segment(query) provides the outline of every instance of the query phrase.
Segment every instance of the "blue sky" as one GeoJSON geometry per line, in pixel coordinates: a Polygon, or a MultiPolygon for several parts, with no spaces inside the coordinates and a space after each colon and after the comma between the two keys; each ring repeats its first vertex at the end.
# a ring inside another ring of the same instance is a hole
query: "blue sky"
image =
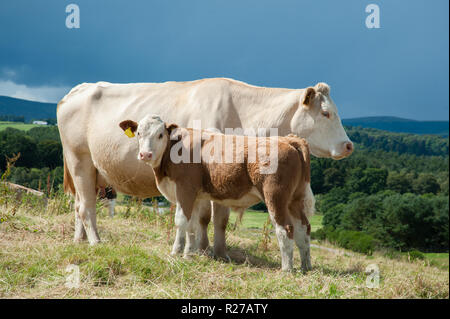
{"type": "Polygon", "coordinates": [[[170,80],[191,80],[208,77],[230,77],[256,85],[295,88],[304,88],[322,80],[332,87],[331,94],[338,107],[342,118],[385,115],[403,117],[420,120],[443,120],[449,117],[449,83],[448,0],[400,0],[313,0],[306,1],[298,0],[127,0],[41,0],[37,1],[16,0],[0,2],[0,94],[44,101],[57,101],[72,87],[81,82],[109,81],[114,82],[160,82],[170,80]],[[366,5],[374,3],[380,7],[381,29],[369,29],[365,27],[366,5]],[[65,8],[72,2],[80,7],[80,29],[68,29],[65,25],[66,15],[65,8]]]}

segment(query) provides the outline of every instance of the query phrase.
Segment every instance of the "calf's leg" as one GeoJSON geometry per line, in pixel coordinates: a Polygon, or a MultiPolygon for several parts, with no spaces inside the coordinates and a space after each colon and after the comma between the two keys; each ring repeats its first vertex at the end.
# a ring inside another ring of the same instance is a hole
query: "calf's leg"
{"type": "Polygon", "coordinates": [[[213,214],[214,230],[214,256],[220,258],[230,260],[226,252],[226,228],[228,221],[230,212],[229,208],[218,204],[214,202],[211,202],[213,214]]]}
{"type": "Polygon", "coordinates": [[[177,228],[176,233],[175,240],[172,249],[171,254],[173,255],[180,254],[183,252],[185,245],[186,236],[187,224],[187,220],[179,204],[176,205],[175,220],[175,224],[177,228]]]}
{"type": "Polygon", "coordinates": [[[305,224],[299,219],[294,218],[294,239],[297,246],[299,250],[301,258],[301,267],[302,271],[306,272],[312,269],[311,263],[310,252],[310,227],[309,223],[305,224]]]}
{"type": "Polygon", "coordinates": [[[189,221],[185,220],[185,216],[183,210],[178,203],[175,216],[175,223],[177,228],[176,235],[171,254],[174,255],[182,253],[186,249],[190,254],[198,248],[202,253],[208,249],[209,243],[207,231],[207,227],[209,223],[211,214],[210,201],[198,201],[192,210],[192,215],[189,221]],[[188,248],[186,248],[186,238],[188,243],[188,248]]]}
{"type": "Polygon", "coordinates": [[[203,201],[198,201],[194,207],[193,214],[198,216],[198,220],[199,224],[197,226],[196,238],[198,247],[201,253],[206,252],[209,246],[209,242],[207,230],[208,229],[208,225],[211,219],[211,205],[210,201],[201,200],[203,201]]]}
{"type": "Polygon", "coordinates": [[[195,233],[198,228],[199,221],[198,223],[199,214],[193,215],[194,207],[196,203],[196,199],[197,189],[187,181],[183,181],[185,182],[177,183],[176,188],[177,210],[181,210],[177,213],[178,219],[178,230],[186,234],[186,242],[184,250],[184,258],[188,257],[196,252],[197,248],[197,243],[195,239],[195,233]]]}
{"type": "Polygon", "coordinates": [[[269,208],[269,213],[273,224],[275,228],[277,238],[281,254],[281,260],[282,268],[281,266],[282,271],[293,271],[293,245],[294,241],[291,233],[287,230],[292,229],[292,227],[283,222],[280,222],[279,218],[276,218],[276,214],[280,212],[272,212],[269,208]]]}

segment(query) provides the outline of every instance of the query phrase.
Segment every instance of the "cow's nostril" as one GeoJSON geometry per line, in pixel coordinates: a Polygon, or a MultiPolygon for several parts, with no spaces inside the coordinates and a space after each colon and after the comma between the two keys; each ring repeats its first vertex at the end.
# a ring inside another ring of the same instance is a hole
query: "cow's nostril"
{"type": "Polygon", "coordinates": [[[346,145],[347,152],[348,150],[349,152],[353,150],[353,144],[352,142],[347,142],[346,145]]]}

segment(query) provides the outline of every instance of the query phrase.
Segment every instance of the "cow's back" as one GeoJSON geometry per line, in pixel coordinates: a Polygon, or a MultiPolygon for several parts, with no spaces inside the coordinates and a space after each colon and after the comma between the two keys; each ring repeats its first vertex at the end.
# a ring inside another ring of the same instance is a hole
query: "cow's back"
{"type": "Polygon", "coordinates": [[[113,84],[105,82],[91,83],[83,83],[73,88],[58,104],[57,115],[59,128],[64,150],[76,154],[89,154],[100,176],[98,182],[104,180],[119,191],[137,196],[146,197],[159,195],[151,168],[137,160],[138,144],[136,140],[129,140],[123,133],[119,126],[120,122],[126,119],[137,121],[146,115],[151,113],[158,114],[164,121],[186,127],[192,127],[194,120],[201,120],[202,128],[217,128],[222,130],[226,127],[239,127],[239,121],[231,107],[227,80],[217,79],[209,79],[189,82],[143,83],[129,84],[113,84]]]}

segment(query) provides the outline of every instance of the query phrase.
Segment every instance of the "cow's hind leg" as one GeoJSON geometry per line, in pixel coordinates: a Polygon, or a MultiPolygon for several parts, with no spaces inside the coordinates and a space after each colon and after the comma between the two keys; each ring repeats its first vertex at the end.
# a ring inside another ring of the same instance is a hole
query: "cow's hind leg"
{"type": "Polygon", "coordinates": [[[90,244],[93,245],[99,242],[100,240],[97,229],[96,220],[96,170],[89,155],[87,154],[80,156],[66,153],[67,162],[70,163],[71,173],[76,191],[76,202],[75,235],[74,240],[79,241],[83,236],[83,231],[81,226],[83,226],[90,244]]]}
{"type": "Polygon", "coordinates": [[[74,238],[74,242],[78,243],[83,241],[87,239],[87,237],[86,232],[79,214],[79,207],[80,207],[78,194],[76,194],[75,197],[75,227],[74,238]]]}

